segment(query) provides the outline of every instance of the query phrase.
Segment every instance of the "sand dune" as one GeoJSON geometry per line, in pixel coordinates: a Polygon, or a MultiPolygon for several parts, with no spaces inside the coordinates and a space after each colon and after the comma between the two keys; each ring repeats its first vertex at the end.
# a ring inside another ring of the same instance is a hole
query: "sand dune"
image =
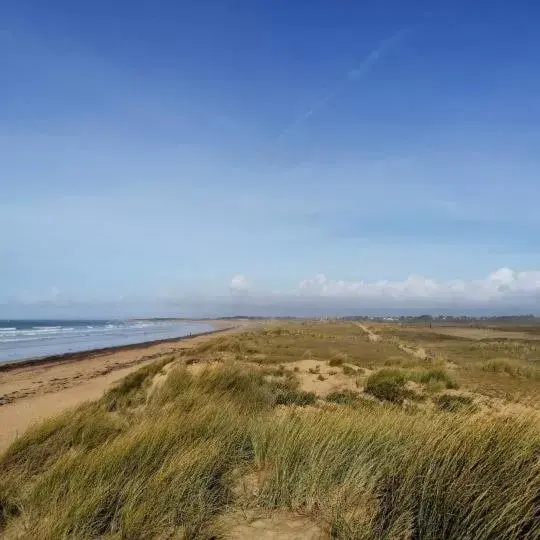
{"type": "MultiPolygon", "coordinates": [[[[89,400],[97,399],[113,384],[133,371],[155,359],[187,347],[191,347],[211,337],[213,333],[158,343],[119,347],[111,351],[98,353],[90,351],[17,366],[4,367],[0,372],[0,452],[33,423],[89,400]]],[[[225,321],[214,321],[215,330],[224,332],[237,331],[243,328],[243,323],[225,321]]]]}

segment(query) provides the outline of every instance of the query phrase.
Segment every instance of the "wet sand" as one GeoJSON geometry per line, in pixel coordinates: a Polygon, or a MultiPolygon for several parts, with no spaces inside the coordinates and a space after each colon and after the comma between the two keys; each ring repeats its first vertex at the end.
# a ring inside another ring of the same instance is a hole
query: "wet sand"
{"type": "Polygon", "coordinates": [[[246,323],[234,321],[207,321],[215,327],[214,332],[155,342],[123,346],[79,353],[70,353],[42,359],[2,365],[0,369],[0,452],[6,448],[13,440],[35,422],[87,401],[97,399],[116,382],[138,368],[164,355],[173,353],[181,349],[191,347],[213,337],[217,333],[240,331],[245,328],[246,323]]]}

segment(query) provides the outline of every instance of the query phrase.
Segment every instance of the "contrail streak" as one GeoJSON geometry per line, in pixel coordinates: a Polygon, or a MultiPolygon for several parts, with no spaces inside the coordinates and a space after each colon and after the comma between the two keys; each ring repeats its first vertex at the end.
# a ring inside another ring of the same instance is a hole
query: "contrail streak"
{"type": "Polygon", "coordinates": [[[390,37],[385,39],[360,62],[357,67],[353,68],[348,71],[346,79],[342,81],[326,96],[317,102],[304,113],[282,131],[277,137],[276,142],[281,140],[288,134],[293,131],[327,104],[331,99],[335,97],[349,81],[357,80],[370,72],[373,67],[390,48],[406,34],[410,32],[412,28],[408,27],[399,30],[390,37]]]}

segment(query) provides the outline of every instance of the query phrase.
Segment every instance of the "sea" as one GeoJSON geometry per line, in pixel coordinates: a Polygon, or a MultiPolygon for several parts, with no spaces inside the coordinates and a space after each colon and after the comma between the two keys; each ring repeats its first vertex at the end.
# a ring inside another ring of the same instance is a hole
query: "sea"
{"type": "Polygon", "coordinates": [[[0,364],[32,359],[37,359],[53,355],[75,352],[175,338],[214,330],[213,325],[205,323],[167,320],[0,320],[0,364]]]}

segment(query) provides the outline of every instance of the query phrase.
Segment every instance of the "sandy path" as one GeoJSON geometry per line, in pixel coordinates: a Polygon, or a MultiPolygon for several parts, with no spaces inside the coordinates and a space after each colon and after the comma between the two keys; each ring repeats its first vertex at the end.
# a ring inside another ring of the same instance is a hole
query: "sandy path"
{"type": "MultiPolygon", "coordinates": [[[[185,348],[191,347],[213,337],[213,335],[203,335],[172,342],[151,344],[133,349],[125,349],[96,355],[92,353],[72,360],[53,361],[34,365],[29,364],[0,373],[0,452],[33,423],[66,409],[100,397],[114,383],[140,367],[160,357],[185,348]]],[[[232,326],[230,322],[219,321],[215,325],[217,329],[232,326]]],[[[241,331],[247,325],[235,323],[236,327],[226,332],[241,331]]]]}
{"type": "Polygon", "coordinates": [[[355,324],[362,329],[368,336],[369,340],[372,342],[377,342],[381,339],[379,335],[373,332],[370,328],[365,325],[358,323],[355,324]]]}
{"type": "MultiPolygon", "coordinates": [[[[398,345],[399,349],[407,354],[416,358],[420,360],[425,360],[429,357],[425,349],[421,347],[414,348],[400,343],[398,345]]],[[[369,340],[372,342],[377,342],[381,340],[381,336],[372,331],[369,327],[359,323],[355,323],[368,335],[369,340]]]]}
{"type": "Polygon", "coordinates": [[[426,360],[428,357],[428,355],[424,348],[423,348],[419,346],[415,348],[410,347],[406,345],[400,344],[397,346],[404,352],[420,360],[426,360]]]}

